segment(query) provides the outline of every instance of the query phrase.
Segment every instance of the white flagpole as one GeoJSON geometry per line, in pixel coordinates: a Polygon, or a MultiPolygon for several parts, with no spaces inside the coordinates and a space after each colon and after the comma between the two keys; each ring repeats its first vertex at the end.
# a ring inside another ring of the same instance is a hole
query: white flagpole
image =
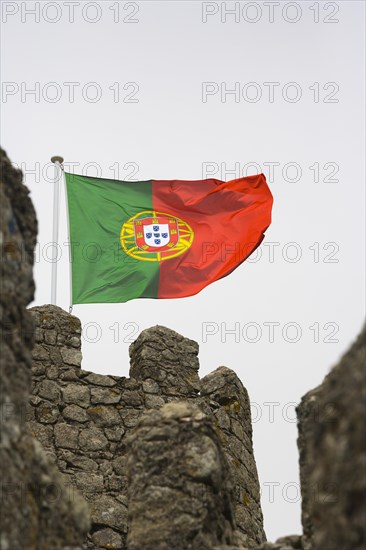
{"type": "Polygon", "coordinates": [[[51,277],[51,304],[56,305],[57,289],[57,268],[58,246],[59,219],[60,193],[60,180],[62,176],[63,164],[64,159],[59,156],[53,156],[50,161],[55,164],[55,179],[54,186],[53,209],[53,227],[52,240],[55,251],[53,257],[51,277]]]}

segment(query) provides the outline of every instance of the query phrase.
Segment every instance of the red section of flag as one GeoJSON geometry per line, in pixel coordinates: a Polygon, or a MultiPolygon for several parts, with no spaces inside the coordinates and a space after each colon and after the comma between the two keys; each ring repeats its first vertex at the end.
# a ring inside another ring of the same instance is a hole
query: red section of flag
{"type": "Polygon", "coordinates": [[[185,253],[160,263],[158,298],[176,298],[195,294],[211,283],[227,275],[248,257],[259,245],[264,237],[264,233],[271,221],[272,195],[266,183],[265,176],[261,174],[224,182],[213,179],[198,181],[182,181],[178,180],[162,181],[152,180],[152,203],[155,211],[178,217],[190,225],[194,233],[194,239],[192,245],[185,253]]]}

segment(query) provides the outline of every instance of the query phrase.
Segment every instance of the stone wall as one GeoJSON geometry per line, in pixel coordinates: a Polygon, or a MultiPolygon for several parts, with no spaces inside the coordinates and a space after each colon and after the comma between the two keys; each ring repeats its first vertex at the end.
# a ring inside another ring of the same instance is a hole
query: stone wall
{"type": "Polygon", "coordinates": [[[219,437],[210,420],[198,407],[187,402],[166,403],[160,410],[151,410],[144,414],[136,429],[129,437],[128,469],[129,517],[128,550],[184,550],[190,549],[211,550],[222,545],[232,545],[235,541],[235,522],[232,504],[232,481],[219,437]]]}
{"type": "Polygon", "coordinates": [[[341,360],[329,373],[321,385],[306,394],[297,408],[299,437],[298,438],[302,507],[302,519],[303,535],[294,535],[280,538],[274,543],[264,542],[256,550],[365,550],[366,546],[366,357],[366,326],[355,342],[341,360]]]}
{"type": "Polygon", "coordinates": [[[305,546],[317,550],[364,550],[366,546],[365,522],[366,518],[366,417],[366,331],[365,326],[355,343],[328,375],[322,384],[304,396],[298,409],[300,472],[302,499],[302,518],[305,546]]]}
{"type": "Polygon", "coordinates": [[[72,488],[67,488],[59,471],[47,458],[39,442],[31,436],[26,424],[27,411],[31,382],[31,366],[34,329],[32,316],[26,311],[26,305],[33,299],[34,283],[32,274],[33,252],[36,240],[37,224],[34,210],[27,189],[22,183],[22,174],[13,168],[4,151],[0,149],[1,172],[0,185],[1,255],[0,330],[1,341],[0,368],[0,425],[1,505],[0,544],[1,550],[59,550],[69,548],[78,549],[90,525],[86,503],[72,488]]]}
{"type": "Polygon", "coordinates": [[[168,329],[159,326],[143,331],[130,348],[131,378],[101,375],[81,369],[80,320],[55,306],[43,306],[30,309],[36,324],[36,345],[33,352],[33,390],[30,425],[34,434],[57,462],[59,468],[83,494],[91,507],[92,527],[86,542],[86,548],[126,548],[128,515],[127,478],[126,464],[128,449],[126,442],[130,433],[135,428],[143,411],[159,408],[166,403],[184,399],[199,406],[208,417],[216,430],[227,460],[230,474],[234,482],[234,511],[237,527],[237,540],[249,546],[255,546],[265,540],[259,494],[259,485],[252,445],[252,433],[248,395],[235,373],[223,366],[201,380],[198,375],[198,344],[168,329]]]}

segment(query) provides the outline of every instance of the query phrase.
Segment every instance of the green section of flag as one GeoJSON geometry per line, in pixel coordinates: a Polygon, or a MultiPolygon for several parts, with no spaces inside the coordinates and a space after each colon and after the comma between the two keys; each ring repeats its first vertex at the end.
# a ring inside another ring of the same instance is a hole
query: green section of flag
{"type": "Polygon", "coordinates": [[[158,292],[159,262],[142,261],[129,256],[123,251],[120,240],[122,225],[139,212],[152,210],[152,181],[129,182],[87,177],[65,173],[66,180],[71,248],[72,272],[72,304],[125,302],[134,298],[156,298],[158,292]]]}

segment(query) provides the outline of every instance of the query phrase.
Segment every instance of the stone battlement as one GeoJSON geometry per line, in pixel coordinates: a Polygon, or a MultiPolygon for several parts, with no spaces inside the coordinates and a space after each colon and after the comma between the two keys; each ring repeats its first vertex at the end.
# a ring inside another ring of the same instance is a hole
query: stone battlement
{"type": "Polygon", "coordinates": [[[165,327],[157,326],[143,331],[130,347],[130,378],[102,375],[81,369],[81,327],[78,319],[55,306],[48,305],[29,309],[35,321],[35,344],[32,363],[33,386],[29,424],[32,432],[56,462],[59,468],[83,494],[91,509],[92,526],[85,548],[126,548],[128,519],[127,476],[126,464],[128,436],[138,423],[142,414],[150,409],[158,409],[164,404],[184,400],[197,405],[211,421],[219,437],[233,481],[233,496],[237,537],[243,544],[254,546],[265,540],[259,493],[259,485],[252,445],[252,433],[249,398],[246,391],[236,374],[223,366],[199,380],[198,344],[165,327]]]}

